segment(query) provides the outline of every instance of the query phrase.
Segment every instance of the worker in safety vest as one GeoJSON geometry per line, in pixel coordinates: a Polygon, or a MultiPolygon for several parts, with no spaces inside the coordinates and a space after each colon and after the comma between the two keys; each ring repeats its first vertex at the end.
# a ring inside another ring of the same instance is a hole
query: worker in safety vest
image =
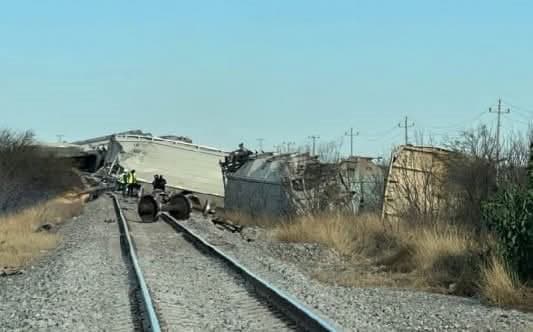
{"type": "Polygon", "coordinates": [[[127,196],[133,196],[133,190],[136,186],[137,185],[137,181],[135,173],[135,170],[132,170],[128,173],[127,178],[127,196]]]}
{"type": "Polygon", "coordinates": [[[119,182],[121,185],[121,189],[123,196],[126,196],[127,192],[128,175],[129,173],[127,169],[123,169],[123,170],[119,177],[119,182]]]}
{"type": "Polygon", "coordinates": [[[116,180],[117,184],[116,190],[120,192],[124,190],[123,189],[125,186],[125,179],[123,175],[124,174],[119,174],[116,180]]]}

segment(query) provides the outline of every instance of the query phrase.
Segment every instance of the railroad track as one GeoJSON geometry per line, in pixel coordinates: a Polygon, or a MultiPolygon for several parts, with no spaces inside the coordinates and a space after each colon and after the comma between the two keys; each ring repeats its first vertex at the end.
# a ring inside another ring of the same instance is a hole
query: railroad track
{"type": "Polygon", "coordinates": [[[336,331],[332,324],[322,319],[304,306],[257,276],[217,248],[213,246],[168,214],[161,214],[164,222],[142,223],[136,213],[136,206],[130,202],[121,202],[113,195],[116,211],[138,287],[139,306],[142,313],[142,329],[152,331],[203,331],[218,330],[265,331],[336,331]]]}

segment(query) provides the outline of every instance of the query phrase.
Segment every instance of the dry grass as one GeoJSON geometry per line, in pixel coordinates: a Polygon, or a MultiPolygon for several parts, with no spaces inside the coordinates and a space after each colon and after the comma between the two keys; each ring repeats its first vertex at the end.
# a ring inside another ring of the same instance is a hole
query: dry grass
{"type": "Polygon", "coordinates": [[[476,286],[479,279],[480,268],[483,262],[483,251],[478,242],[467,232],[455,227],[448,226],[446,227],[438,227],[424,228],[417,230],[409,243],[413,247],[412,262],[418,273],[417,284],[421,287],[430,287],[440,291],[460,295],[474,295],[477,291],[476,286]]]}
{"type": "Polygon", "coordinates": [[[518,285],[515,278],[500,261],[487,257],[487,248],[493,245],[490,238],[476,237],[463,229],[451,226],[408,226],[404,224],[386,225],[377,216],[365,215],[357,217],[334,216],[302,217],[290,222],[279,223],[271,228],[271,235],[279,241],[292,242],[318,243],[333,249],[346,258],[344,266],[337,266],[315,271],[312,275],[319,280],[330,283],[356,287],[367,287],[371,286],[412,288],[457,295],[470,296],[481,294],[491,302],[500,305],[516,305],[533,307],[532,297],[518,297],[524,292],[524,288],[518,285]]]}
{"type": "Polygon", "coordinates": [[[336,216],[308,216],[299,218],[291,222],[283,222],[277,225],[273,230],[274,237],[281,241],[290,242],[297,242],[318,243],[333,248],[339,253],[346,256],[358,255],[363,253],[367,255],[380,250],[386,250],[389,245],[393,242],[385,231],[384,226],[378,218],[372,215],[367,215],[356,218],[352,218],[338,215],[336,216]]]}
{"type": "Polygon", "coordinates": [[[501,258],[493,256],[486,266],[483,267],[481,274],[480,290],[482,295],[489,303],[504,306],[524,304],[524,287],[520,283],[516,274],[511,271],[501,258]]]}
{"type": "Polygon", "coordinates": [[[83,201],[85,197],[78,197],[74,194],[68,194],[64,196],[34,207],[26,209],[17,213],[0,217],[0,268],[7,267],[17,268],[27,264],[37,257],[56,247],[60,239],[58,235],[53,232],[44,231],[36,232],[39,227],[44,224],[49,224],[56,225],[67,219],[79,214],[81,210],[83,201]]]}

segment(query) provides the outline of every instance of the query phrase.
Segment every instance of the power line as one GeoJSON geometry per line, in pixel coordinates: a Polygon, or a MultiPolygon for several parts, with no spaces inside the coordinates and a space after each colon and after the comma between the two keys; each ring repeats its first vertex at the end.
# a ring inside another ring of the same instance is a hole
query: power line
{"type": "Polygon", "coordinates": [[[511,122],[516,122],[520,123],[531,124],[533,121],[533,117],[531,116],[526,116],[518,112],[517,110],[513,109],[513,113],[509,114],[504,114],[504,115],[509,117],[511,122]]]}
{"type": "Polygon", "coordinates": [[[518,109],[513,108],[513,114],[518,116],[525,120],[525,121],[529,121],[533,120],[533,114],[529,114],[525,112],[518,109]]]}
{"type": "Polygon", "coordinates": [[[399,135],[397,131],[397,126],[394,126],[394,131],[390,131],[388,134],[378,137],[367,139],[364,141],[371,142],[379,142],[388,139],[396,138],[399,135]]]}
{"type": "Polygon", "coordinates": [[[513,111],[520,110],[530,113],[533,113],[533,109],[526,108],[519,106],[518,106],[507,101],[502,101],[502,103],[509,107],[513,109],[513,111]]]}
{"type": "Polygon", "coordinates": [[[373,134],[363,133],[362,136],[364,136],[370,139],[378,138],[382,138],[384,135],[388,135],[393,132],[396,132],[397,126],[395,125],[385,131],[378,132],[373,134]]]}
{"type": "Polygon", "coordinates": [[[464,128],[464,126],[465,122],[473,122],[479,120],[482,116],[486,114],[486,111],[482,111],[484,112],[479,113],[472,118],[468,119],[467,121],[463,121],[463,122],[452,125],[440,126],[432,126],[428,128],[430,129],[443,130],[450,129],[448,130],[456,129],[458,130],[464,128]]]}
{"type": "Polygon", "coordinates": [[[404,124],[402,125],[401,121],[398,125],[399,127],[404,129],[405,131],[405,145],[409,144],[408,143],[408,128],[414,127],[414,123],[412,121],[409,125],[408,122],[408,118],[406,115],[404,118],[404,124]]]}

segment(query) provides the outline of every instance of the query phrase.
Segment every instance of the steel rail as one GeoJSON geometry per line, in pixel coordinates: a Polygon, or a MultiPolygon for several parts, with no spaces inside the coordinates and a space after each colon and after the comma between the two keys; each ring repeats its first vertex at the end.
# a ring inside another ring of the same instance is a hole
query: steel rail
{"type": "Polygon", "coordinates": [[[142,301],[147,314],[151,332],[160,332],[161,330],[159,321],[145,280],[139,264],[136,253],[133,246],[126,220],[122,211],[116,195],[111,193],[110,195],[113,199],[116,212],[125,237],[128,251],[133,267],[136,278],[140,288],[141,298],[142,301]]]}
{"type": "Polygon", "coordinates": [[[326,332],[338,331],[341,328],[336,327],[330,322],[320,317],[305,306],[281,291],[243,266],[234,259],[224,253],[219,249],[209,243],[193,231],[187,228],[167,213],[165,212],[160,214],[165,220],[180,231],[186,234],[193,242],[223,261],[252,285],[258,293],[279,310],[285,314],[290,318],[298,325],[309,331],[326,332]]]}

